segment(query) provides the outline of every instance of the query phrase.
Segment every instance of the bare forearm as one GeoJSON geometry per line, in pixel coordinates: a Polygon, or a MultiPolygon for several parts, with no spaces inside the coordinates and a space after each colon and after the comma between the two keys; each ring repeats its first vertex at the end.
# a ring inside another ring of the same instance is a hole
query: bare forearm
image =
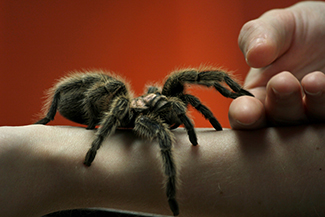
{"type": "MultiPolygon", "coordinates": [[[[195,147],[190,144],[185,131],[181,129],[175,130],[176,140],[174,147],[175,160],[178,167],[180,184],[177,190],[177,197],[180,207],[180,216],[230,216],[234,215],[245,216],[273,216],[279,213],[284,216],[299,215],[324,214],[321,208],[325,206],[324,186],[325,176],[324,125],[311,125],[287,128],[271,128],[255,131],[238,131],[228,130],[217,132],[211,129],[197,129],[199,145],[195,147]]],[[[0,134],[7,137],[1,137],[1,153],[8,153],[3,148],[4,140],[11,144],[15,140],[12,135],[20,135],[19,141],[25,145],[21,158],[25,159],[27,155],[39,157],[34,161],[29,158],[21,165],[17,159],[1,158],[1,173],[7,172],[9,178],[16,182],[22,181],[22,174],[30,186],[21,192],[21,206],[33,204],[35,216],[60,209],[94,206],[171,215],[163,187],[163,176],[158,144],[137,138],[131,131],[119,131],[104,142],[91,167],[87,168],[82,163],[94,135],[93,131],[88,131],[82,128],[32,126],[16,128],[1,128],[0,134]],[[23,170],[16,170],[15,176],[3,169],[13,160],[15,168],[27,167],[23,170]],[[32,196],[36,199],[24,201],[23,198],[32,196]],[[28,168],[29,163],[31,173],[23,174],[28,168]],[[31,186],[38,186],[37,190],[31,191],[31,186]]],[[[13,203],[7,216],[18,210],[13,203]]],[[[0,198],[0,200],[10,201],[8,197],[16,195],[1,193],[8,198],[0,198]]],[[[0,179],[2,186],[8,179],[0,179]]],[[[1,209],[11,207],[8,204],[1,209]]],[[[21,188],[25,185],[15,185],[21,188]]]]}

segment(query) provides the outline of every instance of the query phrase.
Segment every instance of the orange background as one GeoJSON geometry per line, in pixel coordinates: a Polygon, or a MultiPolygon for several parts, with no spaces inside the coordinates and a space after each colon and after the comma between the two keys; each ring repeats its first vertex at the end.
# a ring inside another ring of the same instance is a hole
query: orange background
{"type": "MultiPolygon", "coordinates": [[[[258,17],[264,12],[271,9],[289,6],[298,1],[286,0],[274,0],[270,1],[250,0],[214,1],[216,0],[184,1],[154,1],[150,0],[128,1],[32,1],[19,0],[12,1],[0,1],[0,125],[22,125],[34,123],[41,109],[45,90],[52,86],[55,80],[70,71],[76,70],[97,68],[111,70],[122,75],[130,81],[132,88],[137,95],[142,94],[145,84],[150,81],[162,81],[169,72],[180,67],[196,67],[203,63],[222,67],[235,72],[236,77],[243,81],[248,69],[242,54],[237,45],[237,37],[242,26],[245,22],[258,17]]],[[[213,89],[194,89],[193,93],[209,106],[223,127],[229,127],[227,111],[231,100],[223,97],[213,89]]],[[[195,111],[191,112],[197,127],[209,127],[208,122],[195,111]]],[[[52,124],[69,125],[74,125],[58,115],[52,124]]]]}

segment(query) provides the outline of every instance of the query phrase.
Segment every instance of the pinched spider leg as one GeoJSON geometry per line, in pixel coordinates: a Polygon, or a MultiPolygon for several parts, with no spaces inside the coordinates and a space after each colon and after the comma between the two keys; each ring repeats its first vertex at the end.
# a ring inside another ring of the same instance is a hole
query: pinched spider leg
{"type": "Polygon", "coordinates": [[[100,147],[105,137],[115,132],[116,129],[119,125],[121,120],[128,114],[130,101],[127,97],[122,96],[118,98],[117,97],[114,101],[112,105],[112,109],[107,113],[105,115],[102,122],[101,121],[100,126],[96,133],[96,137],[87,153],[85,158],[84,163],[86,166],[90,166],[94,159],[96,155],[97,151],[100,147]]]}
{"type": "Polygon", "coordinates": [[[237,93],[240,95],[238,96],[246,95],[255,97],[254,96],[254,95],[244,89],[237,83],[228,76],[226,75],[224,78],[225,83],[233,90],[237,93]]]}
{"type": "Polygon", "coordinates": [[[177,98],[176,97],[172,97],[169,99],[171,103],[172,101],[172,108],[175,112],[177,115],[177,116],[184,125],[184,126],[187,131],[189,138],[190,142],[195,146],[198,144],[197,141],[197,137],[195,132],[194,127],[190,119],[187,117],[186,112],[186,107],[184,103],[177,98]]]}
{"type": "Polygon", "coordinates": [[[220,92],[223,96],[231,98],[236,98],[240,96],[245,95],[253,96],[252,94],[245,90],[238,84],[228,76],[226,72],[219,70],[202,70],[190,69],[186,70],[180,71],[170,76],[166,81],[162,90],[162,94],[169,96],[176,96],[184,91],[184,83],[189,83],[201,85],[208,87],[214,86],[216,90],[220,92]],[[220,82],[224,81],[234,92],[231,91],[221,85],[220,82]]]}
{"type": "Polygon", "coordinates": [[[226,97],[233,98],[233,99],[244,95],[253,96],[251,93],[245,90],[236,82],[225,72],[221,70],[205,70],[203,71],[199,71],[198,73],[197,84],[204,85],[208,87],[212,86],[213,83],[213,85],[217,91],[219,91],[222,95],[226,97]],[[224,81],[234,92],[229,91],[229,90],[222,86],[219,82],[221,82],[224,81]]]}
{"type": "Polygon", "coordinates": [[[193,107],[201,113],[207,119],[208,119],[212,126],[218,131],[222,130],[222,128],[220,124],[211,111],[206,106],[202,104],[198,98],[192,95],[188,94],[184,94],[181,98],[183,99],[183,101],[190,103],[193,107]]]}
{"type": "Polygon", "coordinates": [[[226,97],[235,99],[236,98],[244,95],[253,96],[251,93],[245,90],[237,83],[232,79],[226,73],[222,71],[216,71],[210,70],[212,71],[207,70],[209,71],[202,71],[198,73],[198,75],[197,84],[204,85],[208,87],[210,87],[212,83],[211,82],[212,80],[214,88],[218,91],[224,96],[226,97]],[[231,91],[226,88],[219,83],[219,82],[224,81],[234,92],[231,91]]]}
{"type": "Polygon", "coordinates": [[[59,90],[56,90],[52,100],[51,105],[46,116],[42,119],[36,122],[35,124],[44,124],[44,125],[53,120],[56,114],[58,106],[60,99],[61,94],[59,90]]]}
{"type": "Polygon", "coordinates": [[[241,89],[240,92],[233,92],[229,90],[220,84],[216,82],[215,84],[214,82],[214,86],[216,90],[220,92],[223,96],[230,98],[235,99],[240,96],[246,95],[253,96],[252,94],[245,90],[241,89]],[[248,93],[245,93],[246,92],[248,93]]]}
{"type": "Polygon", "coordinates": [[[163,161],[164,173],[167,177],[166,188],[166,195],[168,199],[168,203],[171,210],[176,217],[179,213],[179,209],[178,204],[175,198],[176,196],[176,168],[172,154],[172,146],[173,138],[172,134],[167,125],[163,123],[158,117],[145,116],[141,115],[136,119],[135,124],[134,130],[139,136],[144,137],[150,139],[157,137],[160,149],[161,155],[163,161]]]}

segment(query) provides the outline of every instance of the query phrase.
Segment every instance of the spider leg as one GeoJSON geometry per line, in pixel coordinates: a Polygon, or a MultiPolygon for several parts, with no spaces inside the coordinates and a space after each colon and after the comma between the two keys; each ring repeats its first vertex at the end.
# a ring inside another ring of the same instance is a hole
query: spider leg
{"type": "Polygon", "coordinates": [[[244,89],[237,83],[227,75],[225,75],[224,80],[229,87],[237,93],[238,93],[239,96],[246,95],[254,97],[255,96],[248,91],[244,89]]]}
{"type": "Polygon", "coordinates": [[[222,130],[222,128],[220,124],[213,114],[210,110],[209,108],[202,104],[198,98],[192,95],[188,94],[184,94],[181,98],[183,99],[183,101],[190,103],[193,107],[201,113],[207,119],[208,119],[212,126],[218,131],[222,130]]]}
{"type": "Polygon", "coordinates": [[[172,104],[172,107],[175,112],[177,115],[177,116],[184,125],[184,126],[187,131],[189,138],[190,142],[195,146],[198,144],[197,141],[197,137],[195,132],[194,127],[191,121],[186,114],[186,105],[179,99],[175,97],[168,98],[172,104]]]}
{"type": "Polygon", "coordinates": [[[100,147],[105,137],[115,132],[116,128],[120,125],[121,121],[129,112],[129,108],[130,100],[125,96],[121,96],[117,98],[113,101],[113,102],[111,110],[105,114],[104,115],[103,121],[100,123],[100,127],[98,129],[96,133],[96,137],[92,143],[92,144],[86,155],[84,162],[85,166],[90,166],[94,159],[96,155],[97,151],[100,147]]]}
{"type": "Polygon", "coordinates": [[[160,149],[161,156],[163,161],[163,165],[164,173],[167,177],[166,188],[166,195],[168,199],[168,203],[171,210],[176,217],[179,213],[179,209],[178,204],[175,197],[176,197],[176,168],[173,157],[172,152],[172,148],[173,136],[167,125],[162,122],[162,120],[157,117],[147,116],[140,115],[136,120],[135,123],[134,131],[139,135],[146,138],[151,139],[157,137],[160,149]]]}
{"type": "Polygon", "coordinates": [[[85,94],[85,98],[83,102],[84,109],[88,120],[88,125],[87,129],[94,129],[98,124],[101,117],[101,111],[108,111],[113,99],[123,94],[127,94],[127,89],[123,82],[118,80],[112,79],[107,81],[104,83],[95,83],[85,94]]]}
{"type": "Polygon", "coordinates": [[[182,124],[178,123],[176,124],[175,124],[171,126],[170,125],[170,129],[176,129],[177,128],[182,124]]]}
{"type": "MultiPolygon", "coordinates": [[[[56,113],[59,107],[60,102],[61,98],[61,94],[65,94],[70,92],[74,92],[78,90],[84,86],[84,81],[77,78],[72,78],[66,79],[68,78],[62,78],[60,82],[54,87],[49,90],[48,95],[51,96],[53,95],[52,101],[48,101],[47,100],[46,105],[50,105],[47,113],[45,117],[42,119],[36,122],[35,124],[47,124],[48,122],[53,120],[56,113]]],[[[49,100],[52,98],[50,97],[47,99],[49,100]]]]}
{"type": "Polygon", "coordinates": [[[198,69],[197,76],[197,84],[202,85],[209,87],[213,85],[217,91],[219,91],[223,96],[235,99],[236,98],[244,95],[253,96],[251,93],[245,90],[236,82],[228,75],[228,73],[219,69],[215,69],[211,68],[213,69],[199,70],[198,69]],[[225,82],[234,92],[231,91],[226,88],[219,83],[221,82],[225,82]]]}
{"type": "MultiPolygon", "coordinates": [[[[214,68],[209,68],[205,68],[197,69],[186,69],[173,72],[167,79],[164,84],[162,90],[162,95],[172,98],[172,97],[179,98],[187,105],[189,103],[197,110],[207,119],[208,119],[213,127],[217,130],[223,130],[220,124],[209,109],[204,105],[200,101],[197,97],[185,93],[186,87],[186,83],[191,84],[195,84],[207,87],[213,87],[224,96],[235,99],[236,98],[244,95],[253,96],[251,93],[245,90],[228,75],[227,72],[214,68]],[[222,82],[226,83],[231,89],[230,90],[220,84],[222,82]]],[[[181,112],[178,113],[180,119],[184,119],[182,121],[190,134],[195,135],[191,131],[191,125],[181,112]]]]}
{"type": "Polygon", "coordinates": [[[58,106],[60,99],[60,94],[61,94],[59,90],[57,90],[54,95],[49,109],[48,112],[44,118],[36,122],[35,124],[42,124],[44,125],[53,120],[56,114],[58,107],[58,106]]]}
{"type": "Polygon", "coordinates": [[[171,74],[171,75],[166,81],[164,85],[162,90],[162,94],[168,96],[177,96],[183,93],[185,88],[183,84],[187,83],[200,85],[208,87],[214,86],[216,90],[220,92],[223,96],[231,98],[236,98],[244,95],[253,96],[251,93],[245,90],[237,83],[225,72],[221,70],[212,68],[211,69],[188,69],[177,71],[171,74]],[[234,92],[229,90],[220,84],[220,82],[225,82],[234,92]]]}
{"type": "Polygon", "coordinates": [[[229,90],[220,84],[218,83],[214,83],[214,88],[222,94],[223,96],[228,97],[234,99],[242,95],[239,94],[234,92],[233,92],[229,90]]]}
{"type": "Polygon", "coordinates": [[[234,92],[231,91],[226,88],[220,84],[221,83],[216,82],[213,84],[215,89],[220,92],[223,96],[228,97],[234,99],[240,96],[246,95],[255,97],[251,93],[245,90],[237,83],[233,80],[227,75],[225,75],[224,78],[225,83],[231,88],[234,92]]]}

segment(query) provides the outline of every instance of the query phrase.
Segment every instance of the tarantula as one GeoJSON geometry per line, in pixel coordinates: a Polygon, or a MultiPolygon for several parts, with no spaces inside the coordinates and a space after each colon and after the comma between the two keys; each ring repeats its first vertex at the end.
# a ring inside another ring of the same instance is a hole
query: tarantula
{"type": "Polygon", "coordinates": [[[178,204],[176,200],[176,186],[177,180],[176,167],[174,162],[172,149],[173,137],[171,130],[183,124],[187,132],[192,145],[197,145],[197,137],[192,122],[186,114],[189,103],[206,118],[217,131],[222,130],[221,125],[206,106],[202,104],[198,98],[185,92],[186,84],[195,84],[207,87],[213,87],[223,95],[234,99],[242,95],[254,96],[245,90],[237,83],[224,71],[215,68],[191,69],[176,70],[168,76],[162,88],[155,86],[149,86],[145,94],[136,98],[133,98],[126,83],[119,77],[109,72],[95,71],[76,72],[62,78],[50,91],[47,104],[47,115],[35,124],[46,124],[53,119],[58,110],[61,115],[70,120],[82,124],[87,125],[87,129],[95,129],[96,125],[100,125],[96,132],[96,136],[90,148],[85,157],[84,164],[89,167],[94,159],[98,150],[102,144],[104,138],[114,133],[117,128],[132,128],[139,136],[150,139],[157,138],[159,144],[161,157],[163,162],[164,173],[167,180],[165,188],[169,206],[175,217],[179,212],[178,204]],[[229,89],[220,84],[223,82],[231,88],[229,89]]]}

